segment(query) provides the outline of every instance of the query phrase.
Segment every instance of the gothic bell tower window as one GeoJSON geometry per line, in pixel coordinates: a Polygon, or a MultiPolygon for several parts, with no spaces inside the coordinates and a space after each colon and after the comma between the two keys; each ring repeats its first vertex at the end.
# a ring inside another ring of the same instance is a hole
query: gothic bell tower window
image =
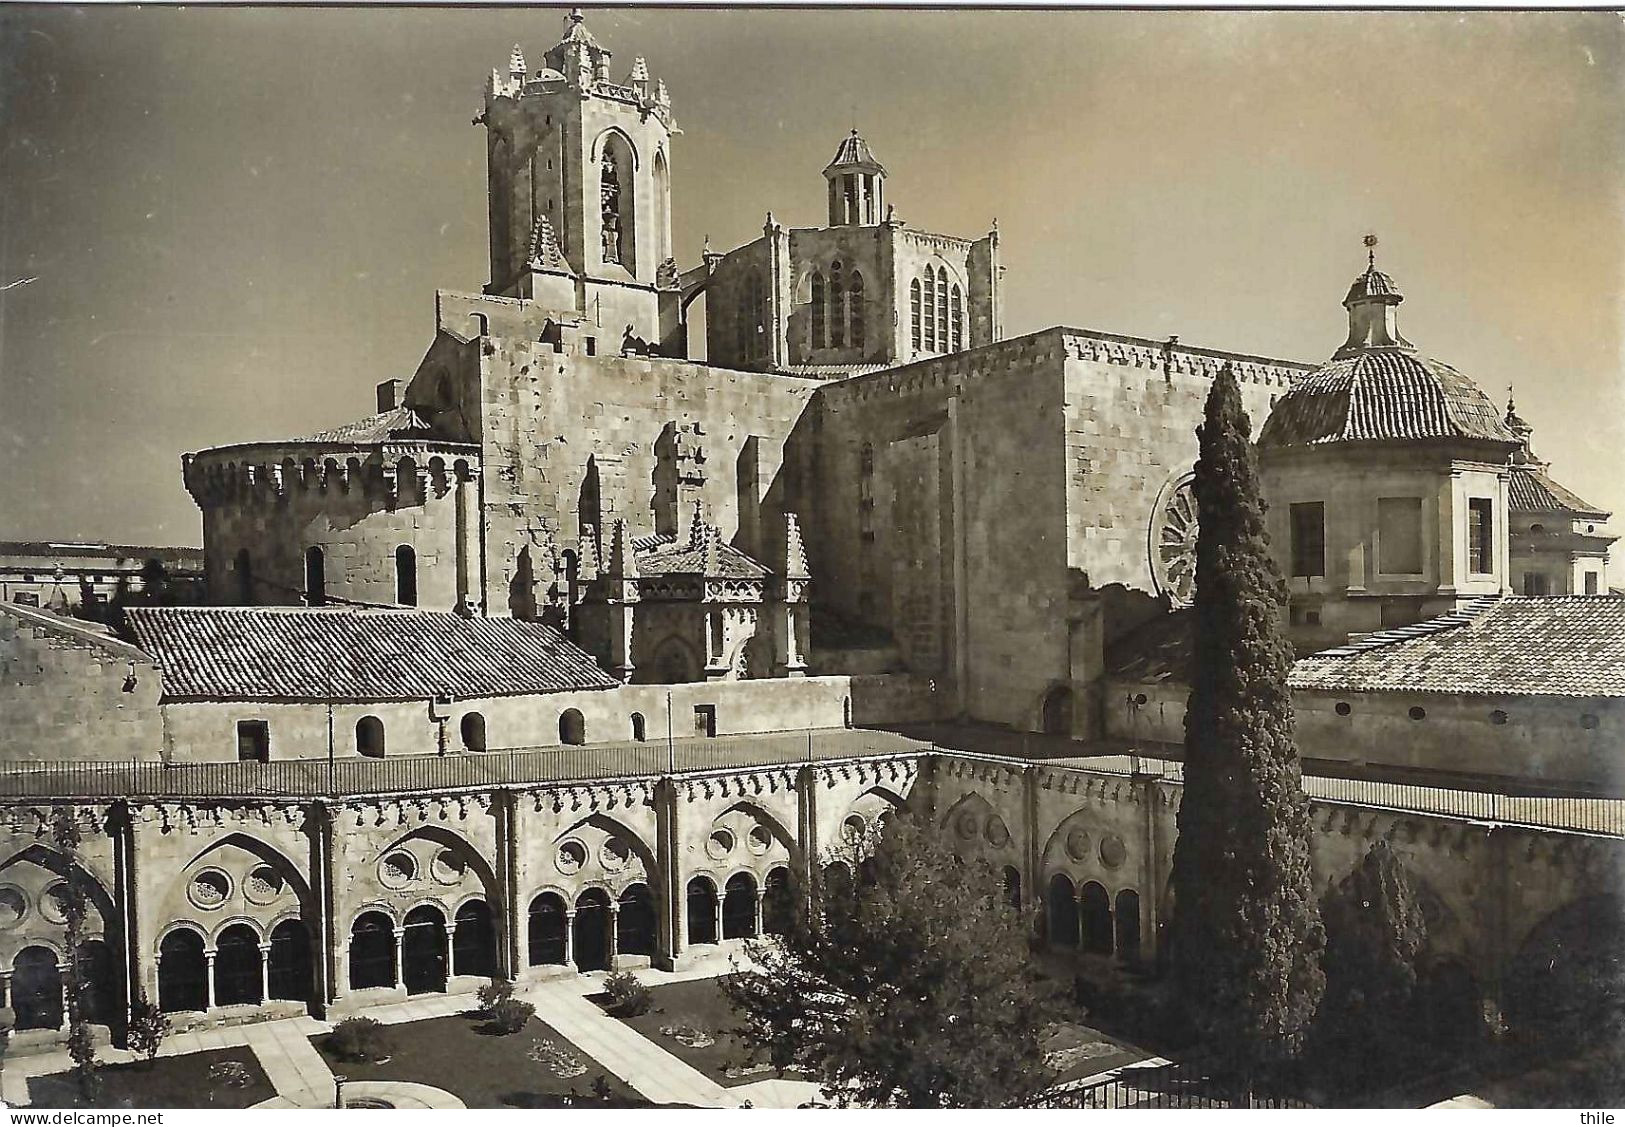
{"type": "Polygon", "coordinates": [[[607,143],[601,165],[601,199],[603,259],[605,263],[621,264],[623,260],[622,232],[620,222],[620,203],[621,187],[614,157],[607,143]]]}

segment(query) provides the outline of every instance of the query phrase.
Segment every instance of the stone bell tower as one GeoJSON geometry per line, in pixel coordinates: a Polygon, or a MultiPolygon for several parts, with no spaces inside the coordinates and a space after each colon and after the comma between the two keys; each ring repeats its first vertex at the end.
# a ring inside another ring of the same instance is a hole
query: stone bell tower
{"type": "Polygon", "coordinates": [[[677,132],[665,83],[651,81],[644,59],[637,57],[626,76],[612,79],[612,54],[587,30],[580,10],[569,12],[563,37],[533,70],[515,45],[505,72],[493,70],[486,85],[484,111],[475,122],[487,128],[491,295],[531,299],[594,323],[617,335],[624,329],[647,343],[664,340],[662,307],[676,317],[677,277],[671,249],[670,144],[677,132]]]}

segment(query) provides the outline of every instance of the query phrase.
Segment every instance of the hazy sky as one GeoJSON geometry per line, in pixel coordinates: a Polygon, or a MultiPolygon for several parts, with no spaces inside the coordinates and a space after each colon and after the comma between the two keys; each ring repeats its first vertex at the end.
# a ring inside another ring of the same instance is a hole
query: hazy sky
{"type": "MultiPolygon", "coordinates": [[[[682,135],[673,146],[675,237],[681,265],[695,265],[704,235],[720,250],[759,235],[765,212],[797,226],[823,223],[823,166],[854,122],[891,172],[887,195],[910,225],[973,237],[1000,223],[1009,336],[1059,323],[1302,360],[1322,361],[1344,338],[1343,292],[1363,265],[1362,233],[1380,233],[1379,259],[1407,294],[1400,325],[1419,346],[1471,375],[1499,403],[1510,382],[1557,477],[1592,502],[1625,514],[1625,381],[1621,381],[1622,199],[1622,21],[1610,13],[972,13],[588,10],[588,25],[614,53],[617,79],[640,53],[670,88],[682,135]]],[[[0,8],[0,287],[0,417],[0,538],[88,537],[138,543],[200,543],[199,515],[180,484],[179,453],[229,442],[294,436],[369,413],[376,381],[410,374],[431,339],[434,288],[477,289],[487,280],[483,131],[472,126],[485,76],[519,41],[534,60],[560,37],[562,10],[0,8]]]]}

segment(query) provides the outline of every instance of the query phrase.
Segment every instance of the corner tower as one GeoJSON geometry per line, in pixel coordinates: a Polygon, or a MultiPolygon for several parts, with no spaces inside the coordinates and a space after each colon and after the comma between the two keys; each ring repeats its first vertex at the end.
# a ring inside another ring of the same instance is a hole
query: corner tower
{"type": "Polygon", "coordinates": [[[651,82],[645,60],[637,58],[624,78],[612,78],[612,54],[587,30],[580,10],[569,12],[563,36],[533,71],[516,45],[505,71],[492,71],[486,86],[483,112],[475,122],[487,128],[490,261],[489,295],[531,299],[619,333],[624,328],[644,341],[663,341],[662,306],[675,318],[677,281],[671,248],[670,169],[672,138],[678,133],[664,82],[651,82]]]}

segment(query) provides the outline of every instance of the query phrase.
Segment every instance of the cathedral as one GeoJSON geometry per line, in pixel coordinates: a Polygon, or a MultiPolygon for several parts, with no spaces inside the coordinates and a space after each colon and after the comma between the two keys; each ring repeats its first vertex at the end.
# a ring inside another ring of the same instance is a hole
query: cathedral
{"type": "Polygon", "coordinates": [[[1625,601],[1607,592],[1608,515],[1557,483],[1519,415],[1400,334],[1401,286],[1369,257],[1343,299],[1349,334],[1322,365],[1065,326],[1007,339],[998,230],[965,237],[910,228],[876,149],[856,131],[837,139],[820,188],[825,224],[795,227],[768,215],[758,239],[684,267],[671,242],[675,98],[642,57],[620,65],[573,11],[558,42],[539,54],[517,47],[484,84],[490,277],[479,292],[437,291],[433,331],[416,370],[378,385],[372,414],[310,434],[188,452],[181,473],[202,515],[206,606],[131,608],[124,638],[24,605],[0,607],[0,716],[10,733],[0,785],[0,983],[24,1041],[58,1038],[67,960],[88,958],[111,1037],[139,995],[192,1024],[349,1013],[410,994],[628,965],[679,967],[775,926],[787,896],[817,880],[827,852],[905,804],[927,810],[963,848],[992,858],[1044,942],[1086,958],[1155,966],[1166,921],[1194,582],[1196,434],[1212,378],[1232,369],[1253,424],[1297,662],[1292,683],[1316,827],[1316,874],[1330,885],[1377,839],[1393,841],[1427,893],[1438,990],[1516,1014],[1540,1006],[1560,944],[1620,875],[1617,748],[1625,734],[1625,601]],[[64,949],[60,888],[72,873],[94,886],[90,948],[64,949]],[[76,854],[52,845],[51,823],[67,807],[84,825],[76,854]],[[704,298],[706,360],[690,359],[690,311],[704,298]]]}

